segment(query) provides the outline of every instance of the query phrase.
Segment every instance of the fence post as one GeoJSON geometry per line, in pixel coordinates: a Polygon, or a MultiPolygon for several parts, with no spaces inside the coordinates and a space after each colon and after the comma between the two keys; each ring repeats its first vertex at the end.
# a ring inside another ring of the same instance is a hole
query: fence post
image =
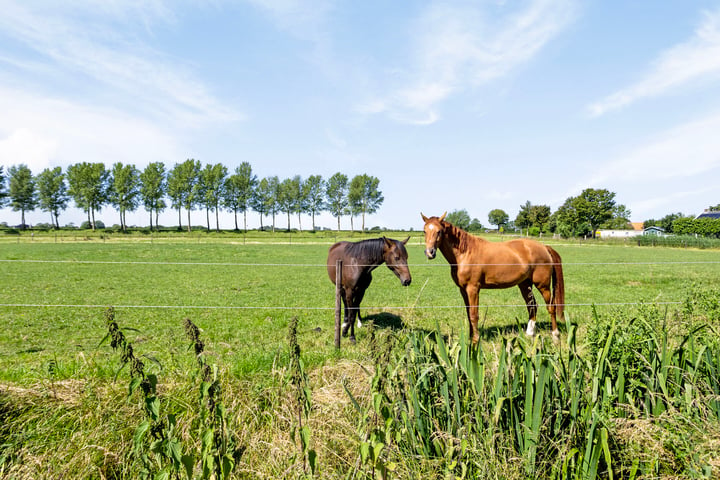
{"type": "Polygon", "coordinates": [[[343,262],[339,258],[336,262],[335,297],[335,348],[340,349],[342,309],[341,295],[342,275],[342,268],[343,262]]]}

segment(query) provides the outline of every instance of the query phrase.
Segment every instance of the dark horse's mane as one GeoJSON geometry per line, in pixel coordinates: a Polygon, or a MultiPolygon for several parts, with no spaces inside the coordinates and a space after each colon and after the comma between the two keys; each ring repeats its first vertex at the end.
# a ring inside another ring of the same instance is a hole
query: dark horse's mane
{"type": "Polygon", "coordinates": [[[357,242],[350,242],[345,249],[347,254],[356,257],[361,258],[370,262],[381,261],[383,260],[384,245],[385,240],[382,238],[364,240],[357,242]]]}
{"type": "Polygon", "coordinates": [[[479,240],[479,237],[476,237],[462,229],[444,220],[441,222],[444,231],[451,245],[461,251],[467,251],[472,243],[476,240],[479,240]]]}

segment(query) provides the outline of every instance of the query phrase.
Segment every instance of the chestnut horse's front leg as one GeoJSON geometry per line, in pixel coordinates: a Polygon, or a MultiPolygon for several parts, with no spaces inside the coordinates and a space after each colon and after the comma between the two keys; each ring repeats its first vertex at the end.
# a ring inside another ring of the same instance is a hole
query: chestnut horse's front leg
{"type": "Polygon", "coordinates": [[[473,346],[477,344],[479,340],[479,327],[478,329],[479,311],[478,303],[479,297],[479,287],[472,285],[460,286],[461,294],[464,300],[466,307],[466,311],[468,319],[470,334],[473,346]]]}
{"type": "Polygon", "coordinates": [[[526,333],[529,336],[535,336],[535,331],[537,308],[537,304],[532,290],[533,284],[531,280],[527,280],[518,285],[524,300],[525,300],[529,317],[526,333]]]}

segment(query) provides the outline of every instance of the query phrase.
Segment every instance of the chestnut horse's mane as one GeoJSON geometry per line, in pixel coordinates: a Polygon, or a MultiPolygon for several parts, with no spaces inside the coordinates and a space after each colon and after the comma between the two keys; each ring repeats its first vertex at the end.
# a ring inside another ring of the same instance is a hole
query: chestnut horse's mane
{"type": "Polygon", "coordinates": [[[462,229],[444,220],[441,223],[444,232],[447,236],[449,243],[458,250],[464,252],[468,250],[473,242],[483,239],[476,237],[462,229]]]}

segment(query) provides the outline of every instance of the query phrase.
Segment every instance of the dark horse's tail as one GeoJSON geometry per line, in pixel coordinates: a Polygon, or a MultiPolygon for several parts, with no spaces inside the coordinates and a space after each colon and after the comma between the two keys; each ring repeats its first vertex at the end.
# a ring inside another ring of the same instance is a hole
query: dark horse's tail
{"type": "Polygon", "coordinates": [[[561,256],[553,248],[546,246],[547,249],[551,256],[553,263],[552,281],[553,285],[551,304],[556,306],[556,314],[559,319],[564,319],[565,294],[564,289],[564,281],[561,256]]]}

